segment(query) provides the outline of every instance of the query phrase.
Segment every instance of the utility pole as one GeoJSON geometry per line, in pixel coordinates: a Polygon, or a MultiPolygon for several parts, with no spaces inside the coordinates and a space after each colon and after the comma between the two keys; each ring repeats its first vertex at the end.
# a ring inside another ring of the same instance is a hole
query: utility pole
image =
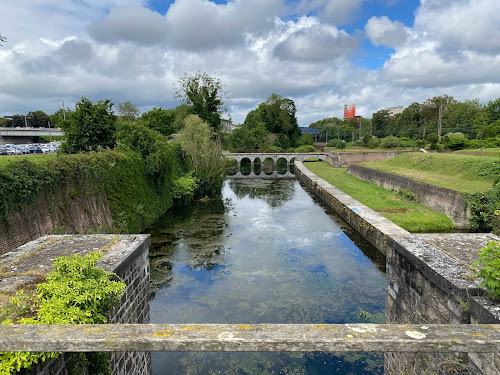
{"type": "Polygon", "coordinates": [[[65,113],[65,109],[64,100],[59,100],[62,101],[63,116],[63,120],[66,120],[65,113]]]}
{"type": "Polygon", "coordinates": [[[441,138],[442,128],[442,119],[443,105],[441,104],[439,108],[439,112],[438,129],[438,137],[441,138]]]}
{"type": "Polygon", "coordinates": [[[427,138],[426,137],[426,122],[427,122],[426,118],[424,118],[424,122],[423,135],[423,139],[427,138]]]}
{"type": "Polygon", "coordinates": [[[369,124],[370,128],[370,136],[372,136],[372,123],[371,119],[369,124]]]}
{"type": "Polygon", "coordinates": [[[359,138],[361,141],[362,135],[362,118],[360,115],[359,122],[359,138]]]}
{"type": "Polygon", "coordinates": [[[26,129],[27,127],[27,115],[25,110],[25,117],[24,115],[25,124],[26,129]]]}
{"type": "Polygon", "coordinates": [[[328,143],[328,125],[326,128],[326,143],[328,143]]]}

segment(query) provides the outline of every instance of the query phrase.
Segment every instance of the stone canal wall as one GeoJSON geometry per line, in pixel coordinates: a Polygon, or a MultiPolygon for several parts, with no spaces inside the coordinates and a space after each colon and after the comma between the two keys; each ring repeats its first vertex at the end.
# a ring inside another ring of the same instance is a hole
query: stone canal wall
{"type": "MultiPolygon", "coordinates": [[[[46,236],[26,244],[0,257],[0,266],[5,266],[5,271],[0,279],[0,291],[12,292],[25,287],[36,281],[28,276],[18,276],[24,274],[29,275],[32,270],[45,273],[49,271],[54,258],[64,255],[70,255],[75,254],[84,255],[91,251],[101,250],[104,255],[98,263],[98,266],[108,271],[116,273],[127,285],[119,304],[110,312],[108,323],[136,324],[149,323],[149,291],[150,273],[148,256],[151,239],[149,235],[64,235],[62,236],[46,236]],[[16,263],[16,259],[30,259],[21,263],[16,263]]],[[[117,375],[135,374],[144,375],[151,373],[151,352],[120,352],[111,354],[112,374],[117,375]]],[[[61,356],[38,367],[32,373],[38,375],[67,374],[65,357],[61,356]]]]}
{"type": "Polygon", "coordinates": [[[456,228],[461,229],[469,229],[469,215],[465,202],[464,197],[457,191],[433,185],[423,182],[357,165],[351,165],[346,172],[347,173],[361,179],[377,185],[389,190],[395,190],[404,189],[412,192],[417,200],[422,204],[436,211],[444,214],[451,218],[456,228]]]}
{"type": "Polygon", "coordinates": [[[327,154],[327,160],[332,166],[337,167],[348,167],[355,164],[366,162],[391,159],[398,155],[409,152],[410,151],[383,151],[379,152],[343,152],[333,153],[327,154]]]}
{"type": "MultiPolygon", "coordinates": [[[[386,323],[400,324],[409,323],[426,325],[439,323],[446,324],[500,323],[500,306],[494,304],[485,296],[485,291],[480,288],[470,265],[477,257],[478,250],[491,240],[500,241],[500,237],[490,234],[471,234],[467,233],[447,234],[411,234],[328,183],[297,162],[295,168],[297,178],[386,255],[386,323]]],[[[385,353],[385,374],[451,374],[455,373],[492,374],[500,373],[500,359],[497,354],[475,353],[452,353],[446,354],[424,353],[385,353]]]]}

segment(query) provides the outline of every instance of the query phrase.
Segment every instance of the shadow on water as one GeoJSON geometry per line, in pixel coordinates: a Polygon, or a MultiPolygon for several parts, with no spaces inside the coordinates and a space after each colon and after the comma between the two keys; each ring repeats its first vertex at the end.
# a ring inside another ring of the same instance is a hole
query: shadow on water
{"type": "MultiPolygon", "coordinates": [[[[187,207],[177,207],[170,211],[151,228],[152,242],[150,250],[152,299],[151,304],[151,323],[313,323],[384,322],[385,288],[384,260],[375,254],[374,248],[358,235],[342,220],[305,191],[296,180],[227,180],[224,185],[223,198],[187,207]]],[[[383,354],[377,353],[153,353],[153,374],[383,374],[383,354]]]]}

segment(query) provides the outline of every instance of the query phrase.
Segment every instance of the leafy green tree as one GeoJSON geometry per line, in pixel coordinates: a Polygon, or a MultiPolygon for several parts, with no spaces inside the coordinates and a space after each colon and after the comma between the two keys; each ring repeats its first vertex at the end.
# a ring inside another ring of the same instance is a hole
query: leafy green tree
{"type": "Polygon", "coordinates": [[[278,134],[279,138],[281,133],[283,135],[275,146],[286,148],[291,147],[295,147],[300,138],[301,134],[296,117],[296,108],[293,100],[285,98],[274,93],[272,93],[265,102],[259,104],[257,109],[249,113],[245,120],[245,124],[249,125],[253,125],[259,122],[263,122],[270,133],[278,134]]]}
{"type": "Polygon", "coordinates": [[[39,111],[29,112],[27,115],[27,122],[29,127],[39,128],[44,127],[48,127],[48,124],[50,120],[50,116],[43,112],[44,111],[37,110],[39,111]]]}
{"type": "Polygon", "coordinates": [[[154,107],[153,109],[149,111],[142,114],[139,121],[142,124],[166,136],[176,132],[176,129],[174,125],[175,117],[175,111],[173,110],[154,107]]]}
{"type": "Polygon", "coordinates": [[[219,193],[222,185],[225,166],[222,154],[222,149],[221,142],[215,138],[211,126],[196,115],[189,115],[185,120],[185,124],[180,134],[179,139],[186,158],[193,170],[193,176],[198,184],[200,195],[219,193]]]}
{"type": "Polygon", "coordinates": [[[11,125],[12,120],[11,122],[11,120],[4,117],[0,117],[0,127],[10,127],[11,125]]]}
{"type": "Polygon", "coordinates": [[[244,124],[233,130],[227,139],[227,144],[231,149],[240,150],[249,150],[266,149],[269,147],[270,143],[269,133],[262,122],[258,122],[253,124],[244,124]]]}
{"type": "Polygon", "coordinates": [[[389,126],[390,120],[389,112],[387,110],[383,109],[373,113],[372,118],[372,135],[374,135],[380,137],[385,135],[389,126]]]}
{"type": "Polygon", "coordinates": [[[104,148],[112,148],[115,146],[116,126],[116,117],[113,112],[112,108],[113,104],[110,100],[100,100],[94,104],[84,96],[76,105],[75,109],[63,124],[64,137],[64,141],[61,147],[61,152],[66,153],[72,153],[98,151],[104,148]]]}
{"type": "Polygon", "coordinates": [[[25,127],[25,116],[21,114],[15,114],[12,116],[11,127],[25,127]]]}
{"type": "Polygon", "coordinates": [[[447,105],[446,109],[443,113],[443,129],[448,133],[460,132],[475,137],[476,133],[474,126],[474,121],[477,116],[479,116],[482,107],[478,100],[467,100],[464,102],[454,102],[447,105]]]}
{"type": "Polygon", "coordinates": [[[118,108],[119,117],[120,121],[135,121],[139,116],[140,112],[138,108],[133,104],[129,101],[127,101],[123,103],[119,103],[118,108]]]}
{"type": "Polygon", "coordinates": [[[414,102],[404,109],[402,113],[398,116],[396,118],[393,126],[399,137],[411,137],[416,135],[421,122],[421,108],[420,103],[414,102]]]}
{"type": "Polygon", "coordinates": [[[496,98],[498,99],[490,101],[486,106],[486,109],[488,113],[489,117],[491,121],[496,121],[500,120],[500,98],[496,98]]]}
{"type": "Polygon", "coordinates": [[[184,104],[188,105],[192,114],[197,115],[211,126],[215,132],[219,132],[221,127],[221,115],[223,112],[223,98],[227,95],[223,89],[223,85],[219,79],[210,76],[205,73],[199,72],[192,76],[186,74],[178,80],[179,87],[175,95],[176,98],[184,98],[184,104]]]}

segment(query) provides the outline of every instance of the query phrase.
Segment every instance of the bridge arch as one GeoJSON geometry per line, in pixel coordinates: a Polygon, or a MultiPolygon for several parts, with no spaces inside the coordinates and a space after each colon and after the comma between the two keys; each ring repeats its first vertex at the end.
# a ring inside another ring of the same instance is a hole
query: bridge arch
{"type": "Polygon", "coordinates": [[[237,162],[237,169],[239,173],[241,170],[241,162],[245,159],[249,159],[251,164],[251,169],[253,172],[255,163],[260,163],[262,168],[265,160],[270,158],[273,162],[273,171],[276,170],[277,164],[278,159],[285,159],[287,163],[287,170],[289,170],[291,162],[296,160],[301,161],[306,160],[310,158],[317,158],[322,161],[326,160],[326,153],[230,153],[225,155],[228,158],[235,159],[237,162]]]}

